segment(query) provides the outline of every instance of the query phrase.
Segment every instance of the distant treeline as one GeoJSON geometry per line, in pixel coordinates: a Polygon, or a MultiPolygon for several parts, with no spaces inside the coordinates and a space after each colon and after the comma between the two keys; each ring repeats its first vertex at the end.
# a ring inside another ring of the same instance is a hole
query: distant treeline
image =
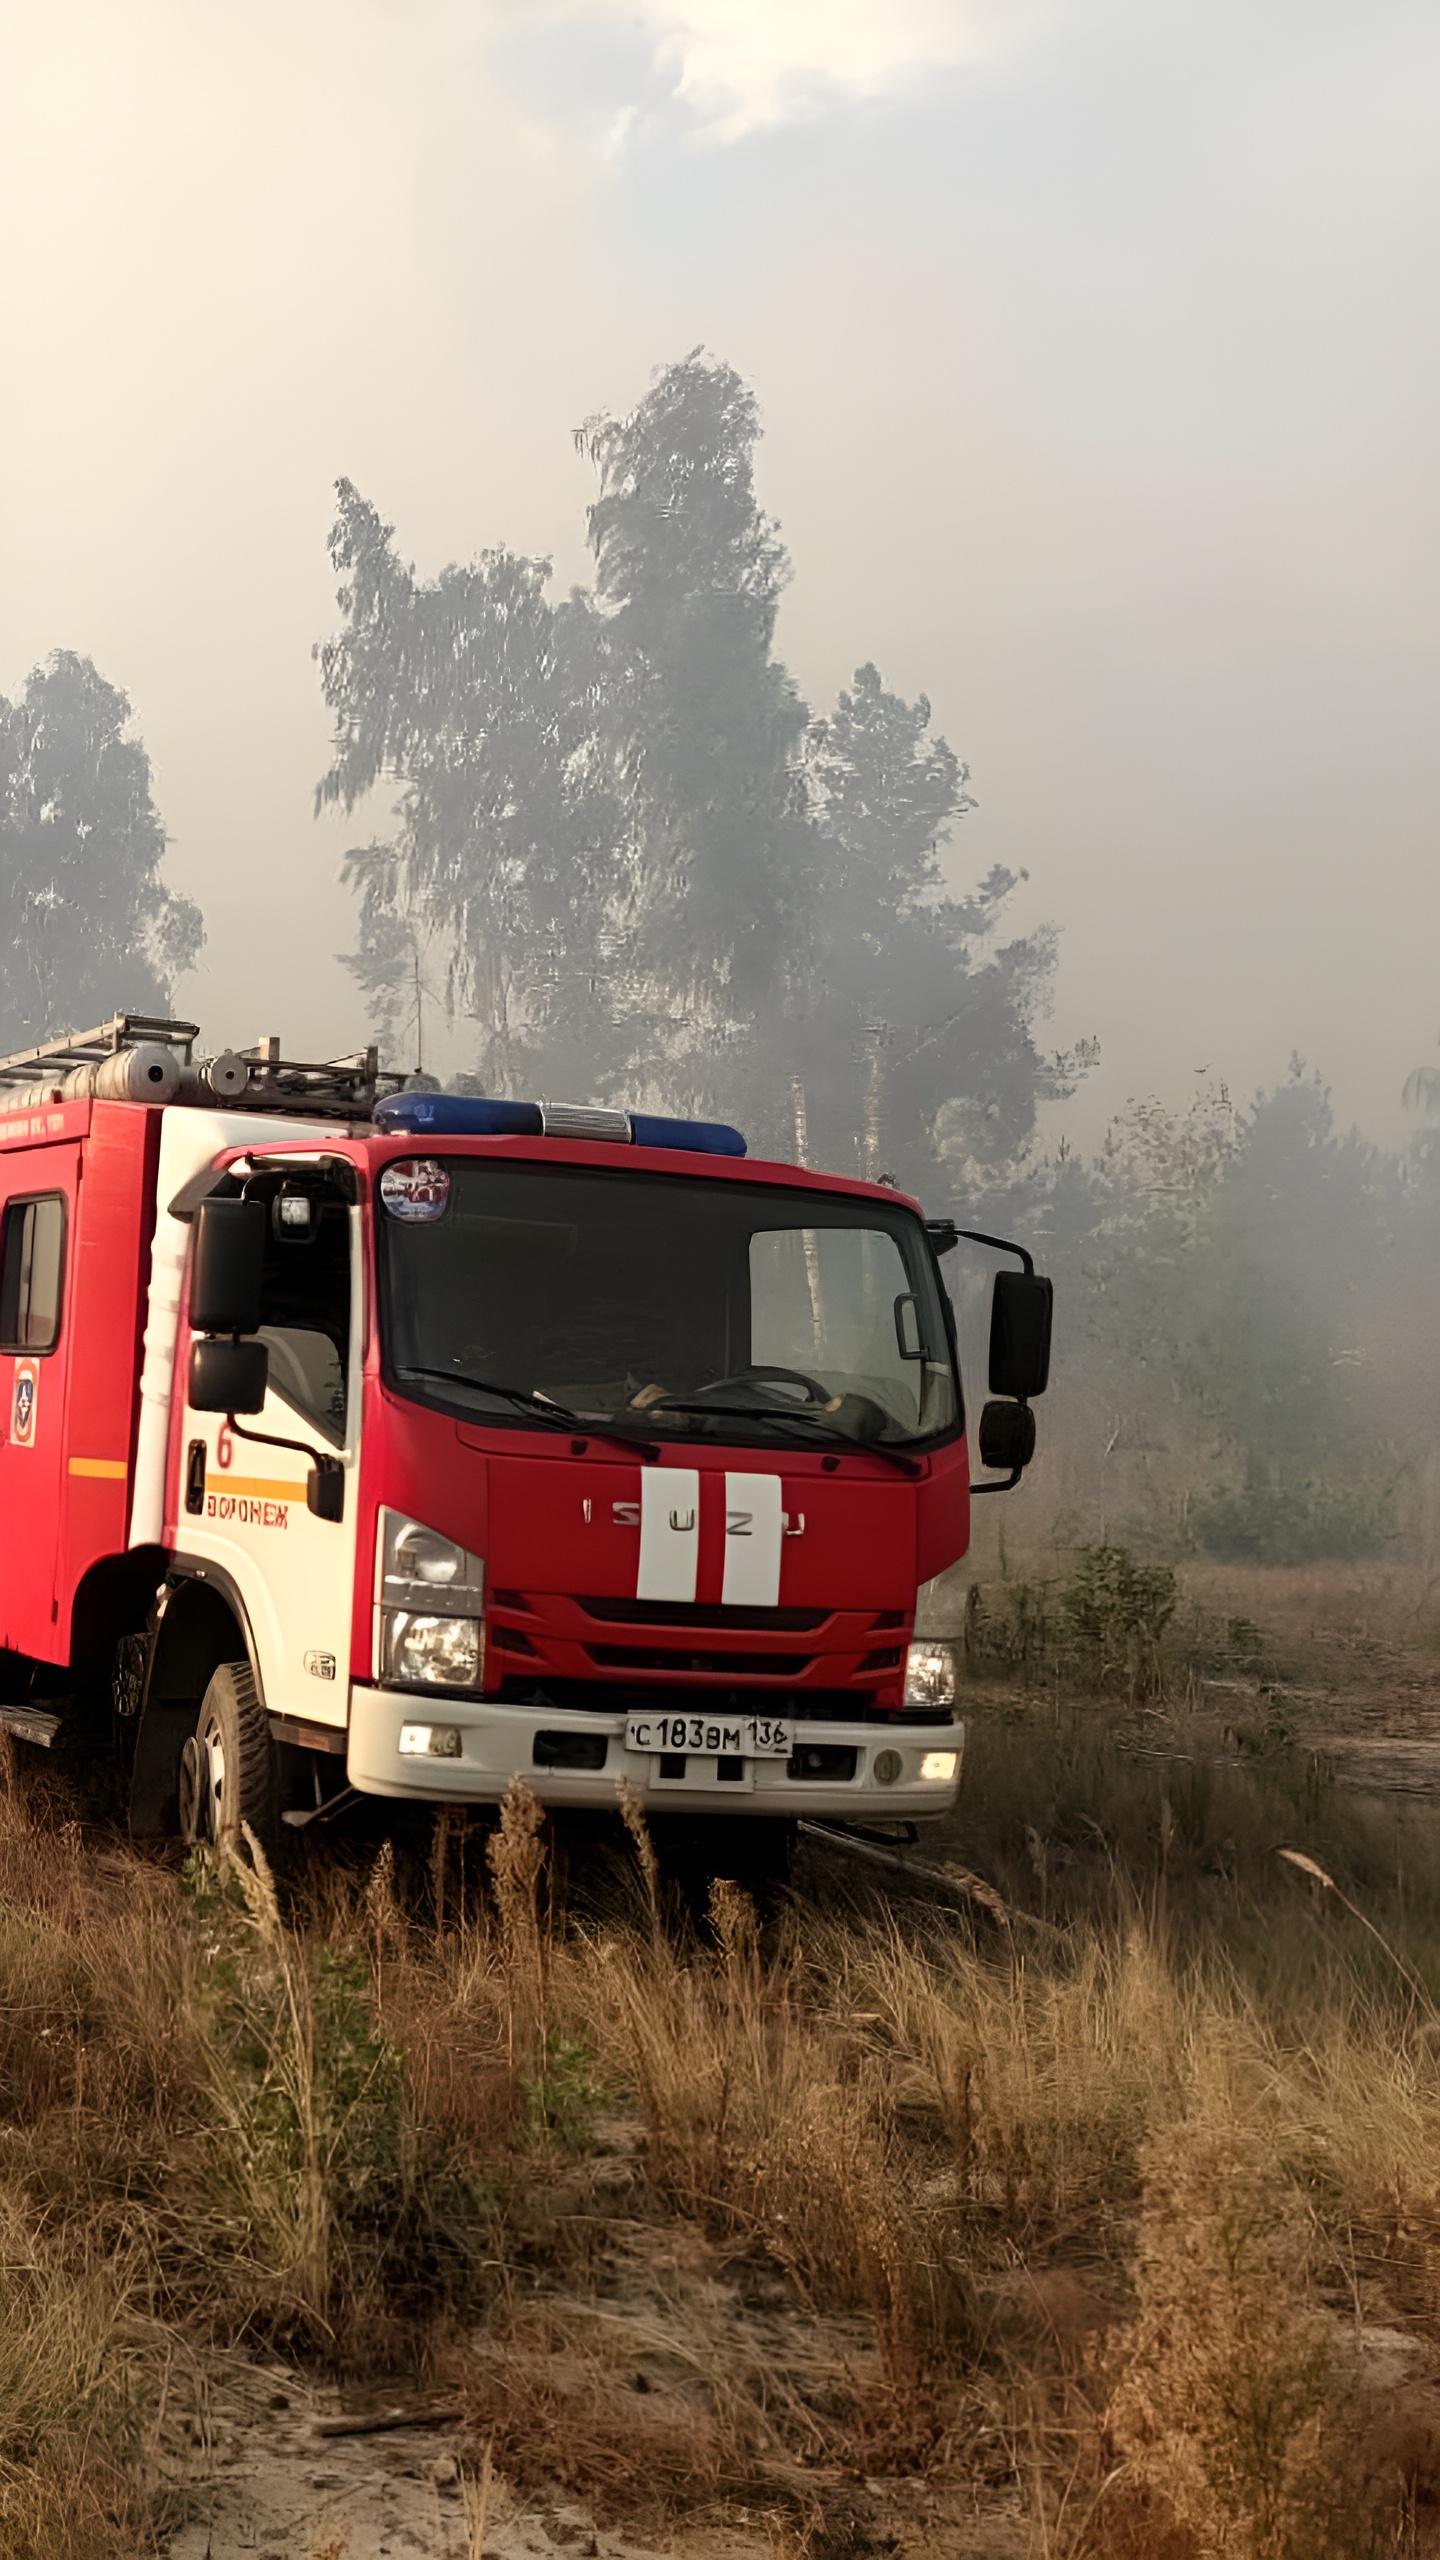
{"type": "Polygon", "coordinates": [[[1064,1152],[1021,1162],[984,1200],[985,1220],[1026,1238],[1058,1280],[1054,1384],[1046,1401],[1042,1485],[1063,1532],[1122,1539],[1144,1553],[1173,1555],[1192,1549],[1263,1562],[1293,1563],[1401,1550],[1440,1562],[1440,1340],[1435,1319],[1440,1250],[1440,1118],[1427,1117],[1404,1155],[1337,1132],[1324,1083],[1295,1060],[1287,1080],[1243,1109],[1214,1087],[1182,1113],[1132,1105],[1091,1160],[1064,1152]]]}

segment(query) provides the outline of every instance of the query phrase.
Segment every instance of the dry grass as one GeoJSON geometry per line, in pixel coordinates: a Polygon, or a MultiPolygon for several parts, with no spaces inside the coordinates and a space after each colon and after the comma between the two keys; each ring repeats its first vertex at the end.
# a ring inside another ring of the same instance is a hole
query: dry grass
{"type": "MultiPolygon", "coordinates": [[[[201,2385],[209,2346],[254,2341],[345,2376],[424,2369],[459,2385],[500,2475],[522,2489],[557,2481],[605,2513],[647,2511],[650,2524],[739,2501],[815,2549],[826,2498],[864,2474],[1027,2489],[1037,2553],[1236,2560],[1420,2550],[1434,2478],[1419,2434],[1376,2432],[1362,2326],[1382,2320],[1440,2345],[1440,2049],[1425,2002],[1268,1852],[1269,1899],[1250,1925],[1302,1950],[1286,1967],[1245,1968],[1197,1902],[1178,1925],[1183,1841],[1161,1823],[1131,1856],[1115,1824],[1081,1875],[1038,1801],[1027,1890],[1048,1895],[1060,1926],[1035,1952],[938,1910],[820,1889],[765,1937],[738,1889],[720,1882],[701,1938],[666,1934],[641,1816],[626,1808],[640,1879],[628,1913],[571,1920],[548,1893],[548,1831],[520,1787],[488,1842],[489,1892],[451,1826],[437,1844],[423,1917],[407,1914],[390,1850],[274,1883],[258,1856],[170,1872],[78,1829],[38,1784],[0,1800],[0,2550],[106,2560],[152,2548],[173,2429],[201,2385]]],[[[1406,1965],[1426,1974],[1430,1951],[1385,1913],[1406,1965]]],[[[971,1848],[996,1874],[1001,1828],[971,1848]]]]}

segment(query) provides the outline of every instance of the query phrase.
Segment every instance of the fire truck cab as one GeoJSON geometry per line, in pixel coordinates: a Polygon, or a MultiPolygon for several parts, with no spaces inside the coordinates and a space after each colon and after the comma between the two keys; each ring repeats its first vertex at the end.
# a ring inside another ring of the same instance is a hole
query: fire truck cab
{"type": "MultiPolygon", "coordinates": [[[[963,1748],[951,1647],[915,1639],[916,1591],[966,1551],[972,1486],[952,1308],[939,1264],[960,1233],[893,1188],[751,1159],[733,1129],[618,1112],[399,1091],[370,1052],[312,1067],[282,1060],[277,1042],[197,1061],[195,1026],[124,1017],[0,1064],[0,1720],[33,1742],[113,1728],[125,1752],[134,1830],[199,1838],[326,1817],[357,1795],[465,1806],[495,1802],[518,1771],[549,1806],[613,1806],[623,1778],[655,1813],[896,1825],[934,1818],[954,1805],[963,1748]]],[[[1034,1447],[1030,1401],[1047,1383],[1051,1290],[1016,1246],[1022,1270],[996,1275],[981,1460],[1014,1484],[1034,1447]]]]}

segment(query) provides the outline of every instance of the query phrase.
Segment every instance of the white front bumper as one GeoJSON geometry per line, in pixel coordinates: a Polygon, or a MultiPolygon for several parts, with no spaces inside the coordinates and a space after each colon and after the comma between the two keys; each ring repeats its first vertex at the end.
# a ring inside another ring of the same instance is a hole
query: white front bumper
{"type": "Polygon", "coordinates": [[[884,1727],[837,1721],[796,1724],[796,1745],[842,1745],[857,1752],[854,1778],[793,1778],[783,1760],[746,1761],[744,1782],[721,1782],[692,1758],[684,1782],[660,1779],[657,1759],[626,1750],[624,1712],[607,1715],[536,1705],[519,1706],[386,1690],[356,1683],[350,1693],[348,1778],[363,1793],[441,1803],[496,1803],[513,1775],[521,1775],[546,1805],[614,1809],[618,1779],[629,1778],[650,1810],[889,1821],[937,1818],[951,1812],[958,1790],[964,1724],[884,1727]],[[606,1742],[604,1766],[585,1772],[536,1764],[535,1734],[584,1734],[606,1742]],[[400,1756],[398,1745],[401,1726],[422,1721],[459,1728],[462,1744],[458,1758],[400,1756]],[[920,1760],[932,1751],[956,1753],[955,1777],[946,1781],[920,1779],[920,1760]],[[880,1751],[899,1751],[903,1765],[899,1779],[882,1785],[871,1772],[880,1751]]]}

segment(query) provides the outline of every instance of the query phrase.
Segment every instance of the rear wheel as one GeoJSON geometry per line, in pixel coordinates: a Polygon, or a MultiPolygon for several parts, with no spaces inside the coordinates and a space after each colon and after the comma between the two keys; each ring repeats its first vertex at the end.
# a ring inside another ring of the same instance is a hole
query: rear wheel
{"type": "Polygon", "coordinates": [[[179,1785],[181,1829],[187,1842],[237,1843],[246,1824],[268,1851],[273,1847],[278,1826],[277,1757],[248,1663],[230,1663],[216,1669],[204,1695],[194,1733],[187,1738],[182,1749],[179,1785]]]}

